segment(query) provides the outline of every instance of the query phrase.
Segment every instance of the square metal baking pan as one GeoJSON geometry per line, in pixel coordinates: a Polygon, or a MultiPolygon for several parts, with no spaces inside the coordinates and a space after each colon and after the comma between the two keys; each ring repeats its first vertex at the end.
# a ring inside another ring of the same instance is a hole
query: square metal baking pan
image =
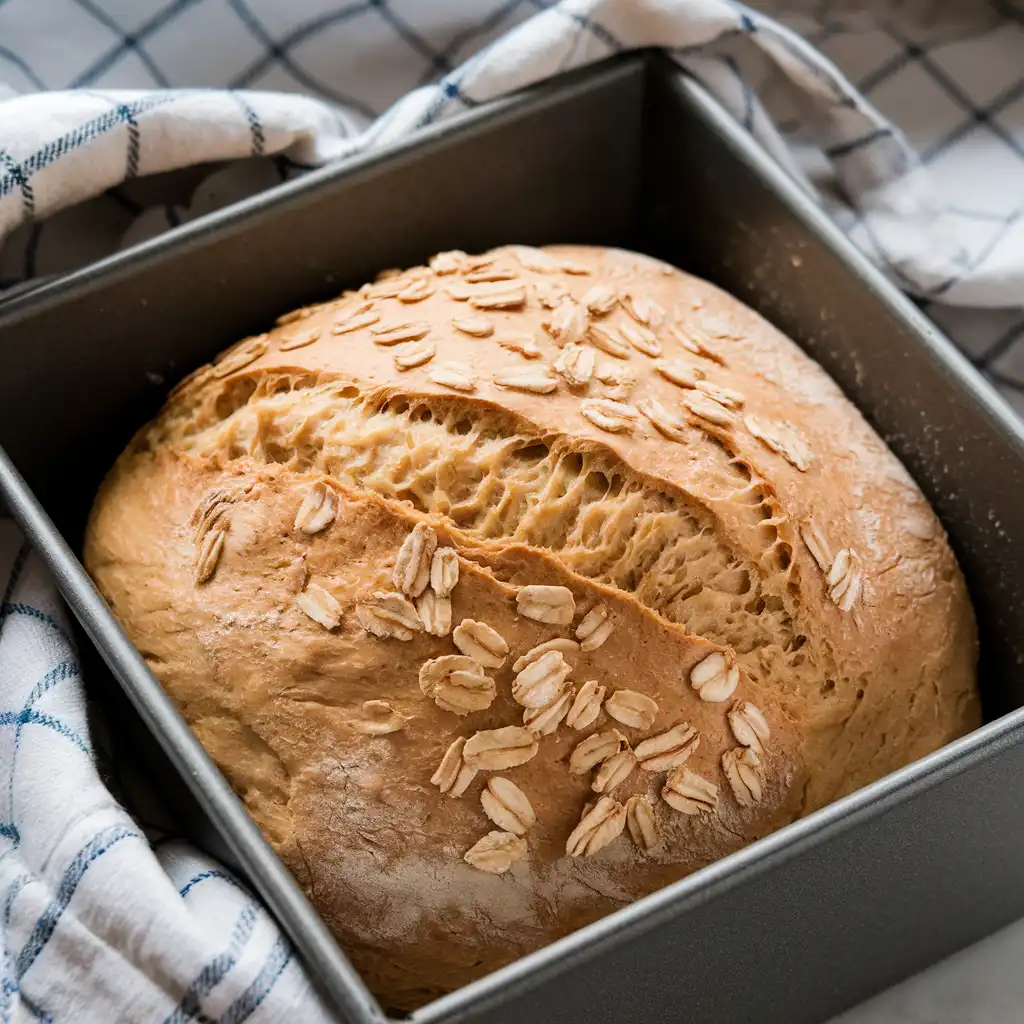
{"type": "MultiPolygon", "coordinates": [[[[357,285],[381,267],[411,264],[442,248],[477,250],[497,243],[571,241],[622,245],[654,254],[725,286],[790,334],[836,378],[913,473],[943,519],[967,578],[981,625],[985,725],[978,732],[706,869],[418,1011],[412,1019],[425,1022],[817,1022],[1024,914],[1024,631],[1024,433],[1012,414],[928,321],[875,270],[706,94],[660,55],[645,53],[620,58],[476,110],[400,145],[326,169],[215,214],[0,306],[0,492],[45,559],[88,637],[82,655],[99,652],[134,709],[118,721],[143,725],[162,748],[171,777],[190,795],[196,836],[242,871],[276,914],[315,979],[346,1020],[362,1024],[385,1017],[110,615],[76,559],[88,507],[101,478],[136,427],[156,411],[169,385],[237,337],[264,328],[278,313],[357,285]]],[[[106,677],[97,659],[87,679],[100,692],[106,677]]]]}

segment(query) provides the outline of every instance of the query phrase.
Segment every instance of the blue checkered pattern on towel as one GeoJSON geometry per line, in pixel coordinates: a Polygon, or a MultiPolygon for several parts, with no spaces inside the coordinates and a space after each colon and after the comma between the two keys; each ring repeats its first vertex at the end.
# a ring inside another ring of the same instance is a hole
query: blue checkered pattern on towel
{"type": "MultiPolygon", "coordinates": [[[[763,0],[758,10],[724,0],[294,0],[5,0],[0,12],[0,199],[0,286],[9,287],[76,266],[314,166],[389,140],[548,76],[637,46],[660,45],[707,86],[798,181],[819,197],[859,246],[919,300],[1024,413],[1024,6],[1017,0],[887,3],[878,15],[853,0],[763,0]],[[233,161],[185,195],[155,203],[143,179],[157,172],[214,161],[233,161]]],[[[243,886],[203,856],[176,841],[153,845],[101,782],[94,758],[76,653],[53,586],[10,522],[0,520],[0,889],[2,908],[0,1022],[33,1018],[46,1021],[318,1021],[327,1019],[283,938],[243,886]]]]}
{"type": "Polygon", "coordinates": [[[271,919],[244,887],[211,860],[179,842],[163,842],[154,852],[142,831],[101,782],[94,759],[75,647],[52,582],[9,520],[0,520],[0,787],[0,1017],[1,1021],[106,1022],[121,1021],[316,1022],[330,1020],[271,919]]]}

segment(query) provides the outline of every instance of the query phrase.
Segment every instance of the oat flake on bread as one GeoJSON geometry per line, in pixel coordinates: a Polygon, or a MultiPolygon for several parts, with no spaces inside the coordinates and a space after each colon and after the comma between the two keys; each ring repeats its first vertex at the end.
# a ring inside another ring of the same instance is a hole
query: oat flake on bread
{"type": "Polygon", "coordinates": [[[290,316],[259,339],[245,339],[183,384],[116,463],[96,500],[86,540],[85,563],[129,635],[376,994],[390,1010],[410,1010],[680,877],[942,745],[979,724],[974,613],[945,536],[913,481],[827,375],[766,321],[715,287],[642,255],[603,248],[511,246],[476,255],[456,251],[290,316]],[[457,715],[418,682],[425,662],[452,657],[451,694],[475,694],[492,677],[496,694],[457,715]],[[525,707],[512,696],[515,676],[550,650],[559,671],[530,689],[539,707],[525,707]],[[494,786],[533,822],[523,836],[494,832],[494,786]],[[461,749],[476,735],[500,770],[462,770],[461,749]],[[216,506],[216,557],[193,526],[216,506]],[[419,613],[443,604],[458,637],[419,613]],[[570,756],[584,743],[586,770],[570,771],[570,756]],[[598,623],[603,642],[584,642],[598,623]]]}

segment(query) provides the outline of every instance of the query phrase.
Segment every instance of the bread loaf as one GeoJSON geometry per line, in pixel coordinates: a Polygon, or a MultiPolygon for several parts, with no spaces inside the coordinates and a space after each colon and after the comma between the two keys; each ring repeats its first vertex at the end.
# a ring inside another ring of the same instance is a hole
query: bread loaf
{"type": "Polygon", "coordinates": [[[911,478],[824,372],[760,317],[711,285],[644,256],[611,248],[506,246],[474,258],[457,251],[283,318],[270,333],[244,340],[183,382],[116,463],[96,500],[84,548],[87,567],[139,650],[375,992],[390,1009],[411,1009],[672,881],[958,737],[979,723],[974,615],[944,532],[911,478]]]}

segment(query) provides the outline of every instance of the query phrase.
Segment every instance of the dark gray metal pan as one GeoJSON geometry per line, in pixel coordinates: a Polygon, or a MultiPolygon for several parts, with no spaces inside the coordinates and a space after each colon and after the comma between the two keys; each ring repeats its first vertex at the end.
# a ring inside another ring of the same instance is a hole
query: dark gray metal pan
{"type": "MultiPolygon", "coordinates": [[[[658,55],[642,54],[613,61],[472,112],[403,145],[308,176],[5,304],[0,313],[0,491],[53,571],[71,607],[134,709],[118,721],[144,725],[191,796],[196,835],[237,866],[269,903],[329,1000],[353,1023],[385,1017],[125,637],[75,559],[89,505],[102,474],[175,380],[241,334],[262,328],[279,312],[359,283],[380,267],[414,262],[443,247],[477,248],[514,240],[612,243],[648,251],[721,283],[772,319],[825,365],[904,460],[940,513],[963,565],[977,607],[984,648],[982,683],[988,724],[966,739],[413,1015],[420,1022],[623,1021],[816,1022],[1024,913],[1024,711],[1022,578],[1024,528],[1014,513],[1024,498],[1024,435],[1010,412],[938,332],[872,268],[703,92],[658,55]]],[[[98,666],[89,685],[103,687],[98,666]]]]}

